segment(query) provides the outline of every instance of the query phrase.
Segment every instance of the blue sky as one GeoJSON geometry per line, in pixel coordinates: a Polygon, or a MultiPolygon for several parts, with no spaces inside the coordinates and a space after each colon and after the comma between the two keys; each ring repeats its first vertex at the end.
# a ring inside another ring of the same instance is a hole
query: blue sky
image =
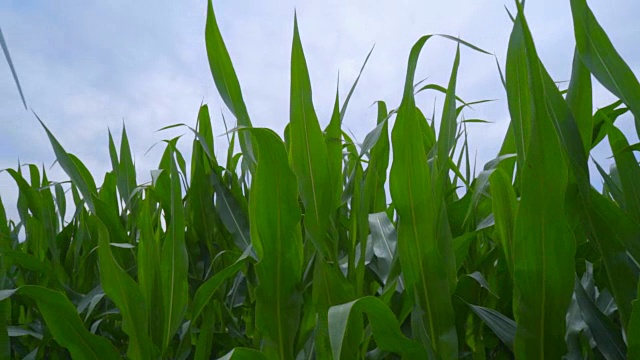
{"type": "MultiPolygon", "coordinates": [[[[216,135],[225,132],[219,112],[229,115],[216,92],[208,66],[204,42],[206,0],[172,1],[129,1],[89,2],[85,1],[5,0],[0,5],[0,22],[28,102],[68,150],[78,156],[93,173],[98,184],[109,167],[107,128],[111,128],[118,140],[122,121],[126,123],[141,181],[149,180],[149,171],[158,165],[161,146],[145,153],[157,141],[184,132],[154,133],[156,129],[178,122],[194,124],[200,102],[210,104],[216,135]]],[[[369,106],[376,100],[384,100],[394,108],[400,99],[409,49],[422,34],[441,33],[459,36],[495,54],[503,65],[511,24],[503,6],[514,7],[511,1],[488,0],[414,1],[333,0],[319,1],[236,1],[213,1],[219,23],[239,77],[253,125],[273,128],[280,133],[288,121],[289,64],[294,12],[296,8],[313,88],[314,102],[321,124],[328,122],[335,92],[336,80],[340,72],[340,90],[343,99],[371,45],[377,45],[347,112],[344,124],[360,141],[375,122],[375,109],[369,106]]],[[[469,127],[472,150],[477,152],[479,166],[494,157],[508,124],[507,104],[493,57],[463,50],[457,92],[464,100],[499,99],[466,112],[465,117],[487,119],[494,124],[473,124],[469,127]]],[[[50,165],[55,161],[44,131],[30,112],[24,111],[7,65],[0,63],[0,168],[15,167],[18,162],[50,165]]],[[[569,80],[574,43],[569,1],[539,0],[527,2],[527,15],[542,60],[556,81],[569,80]]],[[[620,53],[636,74],[640,74],[639,24],[640,2],[629,0],[593,0],[588,2],[620,53]]],[[[417,77],[446,86],[456,46],[440,38],[429,42],[421,56],[417,77]]],[[[8,174],[0,173],[0,195],[12,215],[17,191],[8,174]]],[[[418,96],[418,105],[430,112],[434,102],[439,109],[444,98],[433,93],[418,96]]],[[[596,88],[594,105],[603,107],[613,99],[604,89],[596,88]]],[[[596,158],[608,165],[606,140],[598,149],[596,158]]],[[[216,151],[223,157],[227,139],[217,136],[216,151]]],[[[58,166],[50,170],[51,180],[65,179],[58,166]]],[[[620,121],[627,134],[632,134],[630,117],[620,121]]],[[[181,144],[188,146],[191,137],[186,137],[181,144]]]]}

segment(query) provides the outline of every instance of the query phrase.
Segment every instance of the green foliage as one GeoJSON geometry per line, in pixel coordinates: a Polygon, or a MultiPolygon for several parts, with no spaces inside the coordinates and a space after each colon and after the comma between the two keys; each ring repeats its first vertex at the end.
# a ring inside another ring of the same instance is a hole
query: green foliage
{"type": "MultiPolygon", "coordinates": [[[[82,162],[67,151],[40,120],[68,182],[50,182],[45,171],[32,164],[4,170],[18,185],[17,219],[9,219],[0,200],[0,358],[31,359],[213,359],[444,359],[633,359],[640,356],[640,167],[634,153],[640,146],[630,143],[614,121],[628,111],[640,121],[639,81],[615,49],[584,0],[571,0],[576,42],[569,88],[561,93],[539,58],[522,7],[517,1],[503,79],[511,121],[500,151],[476,176],[471,164],[465,124],[483,119],[460,120],[464,108],[487,100],[465,102],[455,93],[463,49],[482,50],[455,37],[438,36],[459,44],[447,86],[429,84],[417,89],[414,80],[419,56],[431,35],[420,38],[410,52],[402,100],[395,109],[378,100],[374,129],[357,145],[341,128],[360,74],[342,103],[337,92],[332,114],[323,131],[312,101],[312,86],[295,17],[291,57],[290,121],[283,138],[269,129],[253,128],[233,65],[209,0],[205,33],[206,47],[215,86],[236,121],[224,167],[214,155],[214,132],[208,106],[201,106],[195,129],[186,125],[194,134],[188,165],[176,139],[165,140],[166,149],[149,184],[137,184],[134,160],[124,126],[119,148],[109,132],[110,169],[99,186],[82,162]],[[592,149],[606,138],[616,164],[609,172],[595,164],[604,185],[590,184],[588,160],[592,149]],[[415,93],[430,89],[446,95],[442,112],[427,118],[415,102],[415,93]],[[594,112],[592,77],[620,100],[594,112]]],[[[9,54],[0,32],[0,43],[9,62],[9,54]]]]}

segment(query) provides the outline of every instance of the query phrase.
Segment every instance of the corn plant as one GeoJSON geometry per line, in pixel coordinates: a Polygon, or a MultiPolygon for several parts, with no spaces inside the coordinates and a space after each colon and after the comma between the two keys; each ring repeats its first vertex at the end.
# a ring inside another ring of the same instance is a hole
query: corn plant
{"type": "Polygon", "coordinates": [[[357,79],[343,101],[337,92],[332,114],[324,129],[316,114],[309,75],[296,18],[291,53],[290,121],[282,136],[269,129],[253,127],[241,88],[209,0],[205,36],[206,47],[215,86],[238,126],[227,132],[231,142],[224,162],[214,156],[214,131],[208,105],[201,105],[195,125],[175,124],[194,135],[188,164],[177,138],[169,139],[150,183],[139,184],[126,131],[123,127],[119,147],[109,132],[110,171],[97,180],[77,157],[68,152],[38,117],[68,180],[50,181],[44,168],[29,164],[3,170],[18,185],[17,219],[8,219],[0,201],[0,354],[6,359],[368,359],[640,359],[640,167],[634,153],[638,149],[615,124],[619,117],[630,112],[640,135],[640,85],[599,24],[584,0],[570,0],[576,44],[569,89],[561,92],[540,61],[521,3],[516,2],[503,79],[511,121],[499,153],[478,172],[472,168],[463,110],[471,105],[458,97],[456,86],[462,51],[487,52],[458,38],[425,35],[411,48],[401,103],[391,108],[378,100],[375,128],[358,144],[342,128],[349,99],[357,85],[357,79]],[[448,84],[416,87],[414,76],[420,55],[432,41],[455,41],[458,45],[448,84]],[[606,138],[615,161],[609,172],[595,164],[602,183],[591,184],[588,164],[592,149],[606,138]],[[441,91],[446,97],[441,111],[419,108],[415,93],[427,90],[441,91]],[[615,103],[593,111],[593,78],[619,99],[615,103]]]}

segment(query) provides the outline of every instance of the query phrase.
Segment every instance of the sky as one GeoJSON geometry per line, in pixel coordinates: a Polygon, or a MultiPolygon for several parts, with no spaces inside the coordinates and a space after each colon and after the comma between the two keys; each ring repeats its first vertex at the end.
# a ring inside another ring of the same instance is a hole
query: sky
{"type": "MultiPolygon", "coordinates": [[[[215,135],[224,134],[221,111],[231,123],[235,122],[218,95],[209,68],[204,42],[207,0],[155,1],[4,0],[0,4],[0,23],[29,107],[35,111],[64,146],[83,161],[100,184],[110,165],[108,150],[108,128],[119,143],[121,124],[126,125],[141,183],[149,180],[160,159],[162,145],[146,151],[161,140],[185,133],[181,145],[187,151],[193,138],[183,130],[154,132],[167,124],[184,123],[195,125],[199,104],[209,103],[215,135]]],[[[298,17],[300,33],[310,73],[315,108],[322,127],[329,123],[338,77],[341,100],[345,97],[371,47],[376,46],[349,106],[343,126],[361,141],[376,123],[376,109],[370,104],[383,99],[392,109],[400,103],[409,49],[421,35],[441,33],[460,37],[496,55],[503,68],[512,24],[504,7],[515,8],[510,0],[390,1],[362,0],[297,0],[214,0],[214,7],[221,30],[241,84],[244,98],[254,126],[271,128],[281,133],[289,118],[290,54],[295,10],[298,17]]],[[[469,124],[470,148],[477,157],[478,167],[495,157],[510,120],[505,96],[494,57],[462,48],[457,94],[467,102],[485,99],[498,100],[464,112],[465,117],[488,120],[492,124],[469,124]]],[[[51,167],[55,159],[46,134],[31,112],[24,109],[6,63],[0,60],[0,169],[31,163],[45,166],[51,181],[67,179],[58,166],[51,167]]],[[[569,81],[574,44],[569,0],[527,1],[526,13],[540,57],[555,81],[569,81]]],[[[640,11],[639,0],[590,0],[589,4],[616,48],[636,74],[640,74],[640,25],[636,19],[640,11]]],[[[423,48],[416,79],[447,86],[456,46],[447,40],[434,38],[423,48]]],[[[15,218],[16,186],[5,171],[0,174],[0,194],[10,217],[15,218]]],[[[433,92],[417,96],[417,104],[428,113],[443,106],[444,96],[433,92]]],[[[600,108],[615,100],[606,90],[596,86],[593,105],[600,108]]],[[[595,158],[605,166],[611,163],[609,146],[605,140],[595,153],[595,158]]],[[[632,143],[637,141],[630,116],[619,121],[632,143]]],[[[227,141],[223,135],[215,138],[217,155],[224,157],[227,141]]]]}

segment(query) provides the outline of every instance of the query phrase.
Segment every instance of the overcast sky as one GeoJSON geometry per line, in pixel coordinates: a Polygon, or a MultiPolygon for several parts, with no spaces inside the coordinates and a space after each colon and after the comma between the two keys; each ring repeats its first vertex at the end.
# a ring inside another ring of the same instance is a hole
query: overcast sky
{"type": "MultiPolygon", "coordinates": [[[[68,151],[78,156],[93,173],[99,185],[109,167],[107,128],[111,128],[118,142],[122,120],[126,123],[141,182],[149,179],[149,171],[157,167],[162,146],[144,154],[154,143],[185,131],[154,133],[160,127],[180,122],[194,125],[199,105],[203,100],[210,105],[215,134],[225,133],[219,111],[227,112],[218,96],[210,73],[204,43],[206,0],[160,1],[114,1],[7,0],[0,2],[0,22],[29,106],[36,111],[68,151]]],[[[254,126],[269,127],[281,133],[289,117],[289,68],[294,8],[298,13],[300,32],[310,72],[315,107],[322,126],[328,124],[339,71],[341,99],[345,96],[371,46],[376,46],[348,110],[344,125],[361,141],[375,123],[376,109],[369,106],[376,100],[386,100],[391,108],[399,104],[410,47],[423,34],[442,33],[458,36],[496,55],[503,66],[511,24],[504,7],[514,8],[511,0],[428,0],[364,1],[221,0],[213,2],[219,25],[233,61],[254,126]]],[[[508,126],[508,109],[494,58],[463,48],[457,94],[465,100],[499,99],[465,112],[465,117],[489,120],[494,124],[470,124],[471,151],[477,152],[479,166],[494,157],[508,126]]],[[[8,68],[2,58],[0,65],[0,168],[16,167],[18,161],[50,166],[55,159],[44,131],[31,113],[24,110],[8,68]]],[[[526,12],[540,56],[555,81],[569,80],[574,43],[569,0],[528,0],[526,12]]],[[[590,0],[590,6],[613,43],[636,74],[640,74],[640,25],[636,19],[640,11],[640,0],[590,0]]],[[[423,50],[416,78],[447,86],[456,46],[444,39],[432,39],[423,50]]],[[[16,188],[7,173],[0,173],[0,193],[9,213],[15,215],[16,188]]],[[[430,93],[418,96],[418,105],[430,113],[434,103],[440,110],[444,96],[430,93]]],[[[604,90],[596,88],[594,104],[602,107],[614,99],[604,90]]],[[[597,153],[599,160],[608,165],[606,140],[597,153]]],[[[226,138],[216,137],[216,152],[224,156],[226,138]]],[[[632,133],[632,120],[627,117],[620,122],[627,135],[632,133]]],[[[50,170],[52,180],[66,179],[57,166],[50,170]]],[[[181,140],[184,147],[190,146],[191,135],[181,140]]]]}

